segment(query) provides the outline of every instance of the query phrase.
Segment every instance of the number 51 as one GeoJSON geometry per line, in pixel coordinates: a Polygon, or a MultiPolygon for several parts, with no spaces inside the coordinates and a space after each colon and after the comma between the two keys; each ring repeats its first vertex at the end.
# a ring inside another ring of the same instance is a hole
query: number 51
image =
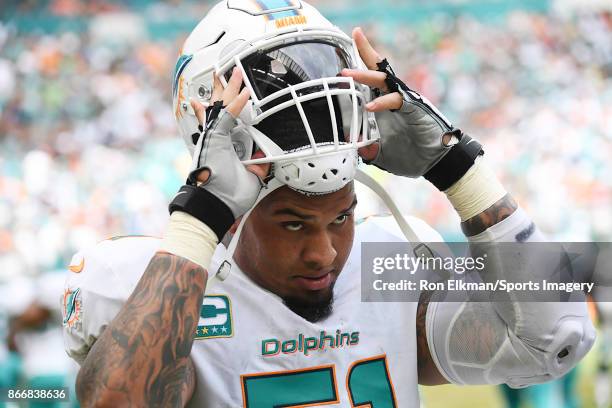
{"type": "MultiPolygon", "coordinates": [[[[241,375],[243,402],[245,408],[284,408],[335,404],[340,402],[336,383],[335,364],[295,370],[241,375]]],[[[390,378],[385,355],[382,355],[356,361],[349,367],[346,378],[346,386],[352,407],[389,408],[397,408],[393,386],[390,378]]]]}

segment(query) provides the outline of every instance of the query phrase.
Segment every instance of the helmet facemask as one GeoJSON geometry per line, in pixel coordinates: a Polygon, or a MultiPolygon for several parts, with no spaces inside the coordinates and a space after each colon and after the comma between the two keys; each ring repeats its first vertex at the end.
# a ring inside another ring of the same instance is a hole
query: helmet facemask
{"type": "Polygon", "coordinates": [[[244,85],[251,90],[251,100],[240,116],[242,125],[237,127],[232,137],[236,149],[245,165],[272,163],[274,176],[282,183],[305,194],[326,194],[340,189],[354,178],[358,160],[357,149],[372,143],[379,138],[373,114],[366,112],[365,105],[370,99],[369,88],[355,82],[352,78],[339,76],[343,68],[359,68],[352,41],[341,32],[322,32],[291,32],[271,38],[228,46],[215,69],[225,87],[234,67],[242,70],[244,85]],[[261,150],[264,157],[251,159],[254,150],[261,150]]]}

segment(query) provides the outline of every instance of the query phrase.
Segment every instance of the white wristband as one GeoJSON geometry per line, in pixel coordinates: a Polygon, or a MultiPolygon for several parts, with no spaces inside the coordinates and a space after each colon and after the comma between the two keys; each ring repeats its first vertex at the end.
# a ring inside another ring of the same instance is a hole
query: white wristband
{"type": "Polygon", "coordinates": [[[170,217],[169,223],[161,245],[160,250],[180,256],[208,269],[212,257],[218,243],[217,236],[208,226],[189,214],[179,211],[174,211],[170,217]]]}
{"type": "Polygon", "coordinates": [[[496,177],[492,170],[486,164],[482,158],[477,158],[474,165],[468,170],[464,176],[444,192],[463,222],[486,210],[499,200],[504,197],[507,193],[496,177]]]}

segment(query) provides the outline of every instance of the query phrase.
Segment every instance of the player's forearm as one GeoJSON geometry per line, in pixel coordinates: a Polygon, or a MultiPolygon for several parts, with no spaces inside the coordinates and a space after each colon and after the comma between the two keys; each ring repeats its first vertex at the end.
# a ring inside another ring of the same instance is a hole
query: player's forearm
{"type": "Polygon", "coordinates": [[[93,346],[79,373],[77,380],[77,393],[83,406],[184,406],[191,394],[195,383],[192,364],[189,357],[197,325],[205,287],[207,274],[203,267],[179,256],[160,252],[153,257],[137,286],[121,310],[93,346]]]}
{"type": "Polygon", "coordinates": [[[479,234],[502,221],[514,213],[518,207],[511,195],[507,193],[505,189],[498,180],[495,174],[488,166],[483,158],[477,158],[472,166],[453,184],[443,191],[460,217],[462,230],[468,238],[479,234]]]}
{"type": "Polygon", "coordinates": [[[490,207],[476,215],[462,222],[461,227],[464,234],[469,237],[479,234],[483,232],[490,227],[502,221],[511,215],[518,207],[518,205],[510,194],[507,194],[490,207]]]}

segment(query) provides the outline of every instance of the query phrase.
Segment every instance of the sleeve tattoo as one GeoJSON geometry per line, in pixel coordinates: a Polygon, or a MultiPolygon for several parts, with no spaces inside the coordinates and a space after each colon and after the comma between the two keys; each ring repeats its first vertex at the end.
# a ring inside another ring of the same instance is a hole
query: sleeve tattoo
{"type": "Polygon", "coordinates": [[[195,376],[190,354],[205,289],[206,273],[204,268],[181,257],[165,253],[157,253],[152,259],[132,294],[118,314],[101,335],[92,348],[79,373],[77,380],[77,393],[84,406],[130,406],[169,407],[184,406],[192,394],[195,386],[195,376]]]}

